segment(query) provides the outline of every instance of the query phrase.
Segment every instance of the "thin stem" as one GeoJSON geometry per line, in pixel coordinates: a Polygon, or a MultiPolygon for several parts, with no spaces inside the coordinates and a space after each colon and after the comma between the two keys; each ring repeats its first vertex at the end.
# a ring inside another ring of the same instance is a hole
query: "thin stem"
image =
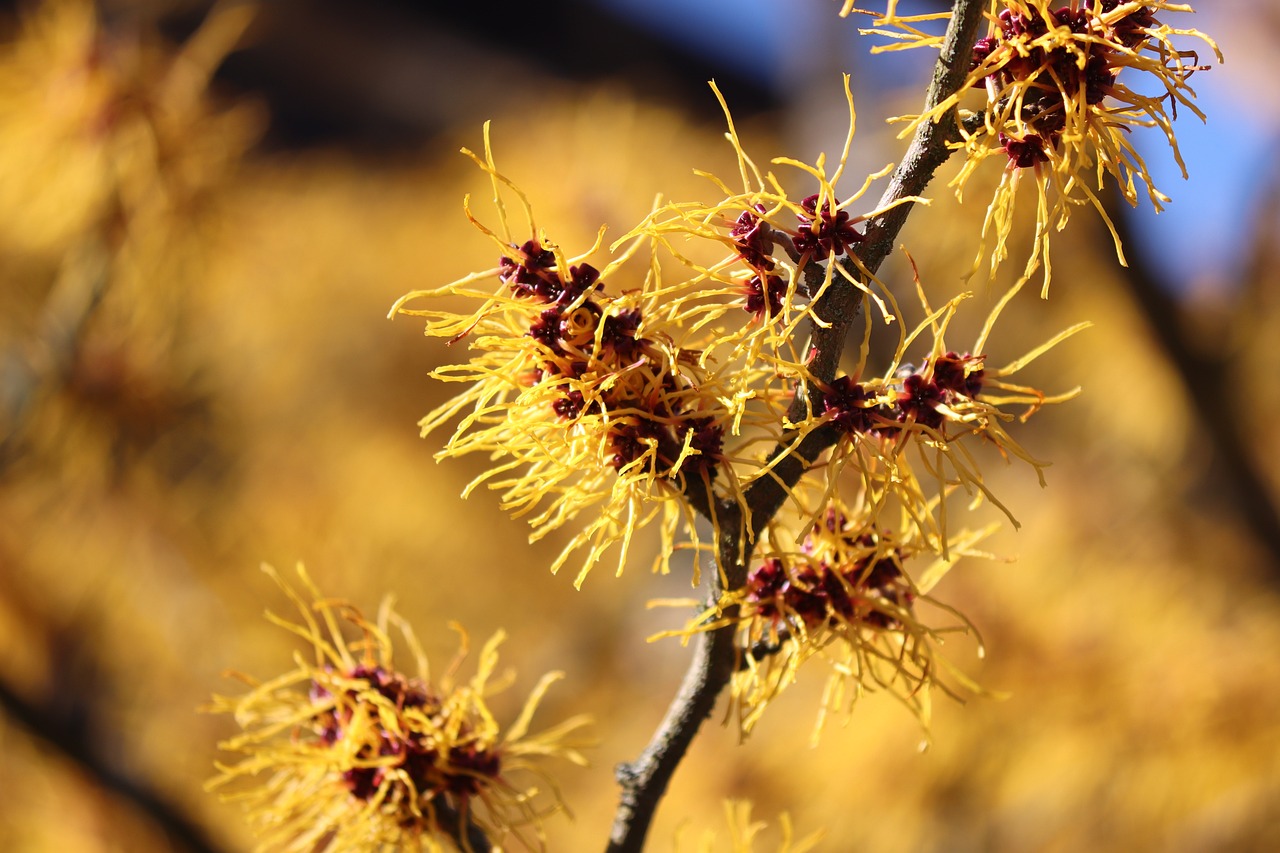
{"type": "MultiPolygon", "coordinates": [[[[699,636],[685,678],[662,723],[639,759],[618,766],[615,774],[622,790],[607,850],[611,853],[637,853],[642,850],[652,818],[675,770],[733,674],[738,657],[732,624],[699,636]]],[[[723,572],[707,572],[707,605],[714,605],[726,590],[739,589],[745,582],[752,548],[758,533],[780,508],[788,492],[817,458],[839,438],[835,429],[816,428],[794,447],[784,439],[774,454],[782,457],[773,470],[777,477],[761,478],[745,491],[751,522],[749,530],[741,507],[729,501],[716,505],[720,534],[718,552],[723,572]]],[[[805,411],[818,383],[833,380],[862,298],[855,287],[837,277],[813,309],[828,325],[812,329],[809,350],[813,355],[808,367],[813,380],[797,390],[797,406],[805,411]]],[[[937,122],[920,124],[880,203],[882,207],[908,196],[919,195],[951,153],[950,143],[960,136],[954,114],[937,122]]],[[[957,91],[965,79],[986,0],[957,0],[927,95],[926,112],[957,91]]],[[[912,207],[903,203],[870,222],[857,254],[864,267],[874,275],[888,255],[912,207]]],[[[694,504],[703,516],[711,504],[704,492],[694,504]]],[[[825,272],[814,264],[804,272],[808,278],[825,272]]]]}
{"type": "MultiPolygon", "coordinates": [[[[826,325],[813,328],[808,346],[812,356],[808,366],[812,380],[799,390],[792,408],[793,421],[806,416],[819,383],[827,383],[834,379],[861,300],[857,289],[837,275],[823,297],[814,306],[814,312],[826,325]]],[[[952,155],[951,144],[960,138],[959,125],[953,113],[935,122],[920,123],[905,154],[892,175],[878,206],[884,209],[906,198],[921,195],[940,166],[952,155]]],[[[985,3],[980,0],[957,0],[922,112],[929,112],[955,92],[965,81],[985,3]]],[[[761,478],[747,490],[747,500],[757,533],[781,504],[787,492],[821,451],[835,443],[839,436],[834,430],[811,432],[795,451],[788,451],[795,434],[785,436],[774,454],[783,455],[795,452],[804,458],[806,464],[795,464],[778,471],[779,479],[761,478]]],[[[887,258],[915,203],[900,203],[868,223],[864,240],[855,251],[862,266],[873,276],[887,258]]],[[[824,271],[815,264],[806,270],[806,276],[822,275],[824,271]]],[[[846,261],[845,268],[856,275],[857,265],[846,261]]]]}
{"type": "Polygon", "coordinates": [[[491,841],[481,828],[472,821],[470,811],[463,813],[444,802],[442,798],[438,798],[434,805],[434,813],[437,825],[447,834],[459,850],[469,853],[489,853],[493,849],[491,841]]]}
{"type": "MultiPolygon", "coordinates": [[[[813,327],[809,343],[811,381],[798,391],[791,412],[793,421],[806,417],[819,384],[834,380],[861,299],[857,290],[841,277],[833,277],[833,283],[814,307],[814,312],[826,325],[813,327]]],[[[920,123],[904,156],[892,174],[878,207],[885,208],[905,198],[921,195],[937,170],[953,153],[950,144],[960,138],[958,122],[952,113],[935,122],[920,123]]],[[[927,113],[958,90],[967,77],[974,44],[985,4],[979,0],[957,0],[922,111],[927,113]]],[[[839,438],[835,430],[818,430],[810,433],[796,450],[790,450],[795,434],[785,435],[774,455],[799,455],[804,461],[774,468],[779,477],[758,479],[747,491],[746,497],[753,521],[753,532],[759,532],[781,505],[787,493],[817,456],[839,438]]],[[[900,203],[868,223],[864,241],[855,249],[859,262],[873,276],[887,258],[915,203],[900,203]]],[[[822,275],[824,271],[815,264],[805,271],[807,276],[822,275]]],[[[858,265],[845,261],[845,268],[855,274],[858,265]]]]}
{"type": "MultiPolygon", "coordinates": [[[[607,851],[614,853],[641,851],[652,818],[671,778],[704,720],[711,714],[718,696],[732,676],[737,658],[732,625],[697,636],[692,660],[676,696],[648,746],[637,760],[617,766],[615,775],[622,789],[607,851]]],[[[721,536],[718,545],[721,564],[731,568],[723,575],[717,571],[706,572],[706,605],[715,605],[726,587],[740,586],[745,580],[746,564],[739,551],[745,533],[741,509],[731,501],[720,505],[721,536]]]]}

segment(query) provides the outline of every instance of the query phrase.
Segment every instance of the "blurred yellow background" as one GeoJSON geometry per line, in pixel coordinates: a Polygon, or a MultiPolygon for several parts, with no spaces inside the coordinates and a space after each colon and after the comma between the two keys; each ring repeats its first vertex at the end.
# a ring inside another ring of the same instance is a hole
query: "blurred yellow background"
{"type": "MultiPolygon", "coordinates": [[[[201,791],[233,721],[196,713],[211,693],[235,690],[224,669],[266,677],[286,668],[295,642],[261,615],[287,606],[259,566],[305,564],[323,591],[372,609],[389,592],[437,661],[453,653],[452,619],[480,638],[505,627],[517,688],[493,703],[506,720],[544,670],[567,671],[539,713],[547,723],[584,711],[600,721],[590,769],[557,768],[576,819],[549,821],[552,851],[602,848],[614,808],[613,766],[642,750],[680,680],[688,650],[645,638],[682,617],[643,606],[649,599],[690,594],[686,577],[650,577],[642,554],[619,580],[597,571],[579,592],[545,570],[563,542],[526,543],[524,523],[504,517],[490,493],[458,498],[480,461],[432,461],[442,438],[419,439],[415,422],[451,391],[426,375],[451,356],[412,322],[385,318],[396,297],[494,263],[494,249],[462,216],[462,194],[488,195],[487,181],[455,150],[481,144],[474,115],[392,155],[341,145],[280,145],[263,99],[204,85],[227,51],[256,37],[245,7],[172,4],[203,26],[167,39],[136,5],[121,4],[105,26],[85,3],[36,5],[10,21],[0,57],[0,679],[0,849],[22,851],[186,850],[182,828],[162,828],[148,812],[182,814],[213,850],[247,850],[254,844],[236,807],[201,791]],[[158,796],[150,810],[120,790],[158,796]]],[[[825,827],[824,849],[881,851],[1280,850],[1280,530],[1273,529],[1280,466],[1273,448],[1280,396],[1269,346],[1280,334],[1280,262],[1273,245],[1280,199],[1274,176],[1240,282],[1181,296],[1174,336],[1213,369],[1184,383],[1131,273],[1117,266],[1105,229],[1089,214],[1056,239],[1053,293],[1018,295],[988,354],[997,365],[1082,318],[1096,324],[1034,365],[1034,384],[1052,392],[1082,384],[1082,398],[1040,413],[1017,434],[1035,455],[1053,460],[1044,491],[1026,467],[995,464],[989,478],[1024,526],[998,534],[989,548],[1014,560],[961,563],[935,593],[970,616],[987,641],[984,661],[960,640],[950,657],[1004,699],[938,700],[928,750],[916,721],[889,697],[870,696],[814,750],[807,745],[824,674],[816,670],[776,702],[745,745],[731,729],[708,724],[676,778],[650,837],[652,850],[669,849],[679,826],[720,827],[723,797],[750,798],[760,819],[788,811],[802,833],[825,827]],[[1248,492],[1223,443],[1234,444],[1271,503],[1248,492]]],[[[532,198],[541,224],[571,251],[588,246],[602,221],[619,235],[645,213],[654,198],[704,197],[710,187],[690,170],[736,171],[711,98],[696,116],[621,81],[574,83],[532,77],[489,109],[498,163],[532,198]]],[[[944,188],[945,174],[902,234],[936,303],[962,288],[984,207],[975,190],[962,208],[944,188]]],[[[744,119],[743,136],[758,160],[793,151],[795,110],[744,119]]],[[[856,148],[875,169],[902,149],[873,113],[862,113],[856,148]]],[[[900,256],[883,273],[907,288],[911,270],[900,256]]],[[[1217,33],[1231,63],[1232,34],[1217,33]]],[[[820,144],[838,151],[842,130],[820,144]]],[[[827,86],[838,111],[839,78],[827,86]]]]}

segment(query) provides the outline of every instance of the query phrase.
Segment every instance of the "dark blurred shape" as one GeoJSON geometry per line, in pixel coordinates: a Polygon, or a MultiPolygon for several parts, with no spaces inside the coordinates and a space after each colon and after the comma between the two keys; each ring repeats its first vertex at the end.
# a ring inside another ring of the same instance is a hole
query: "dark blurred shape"
{"type": "Polygon", "coordinates": [[[208,832],[148,781],[137,779],[119,767],[114,757],[103,755],[99,744],[89,735],[85,715],[91,710],[82,705],[70,705],[53,700],[43,703],[32,702],[0,680],[0,708],[6,721],[15,722],[36,737],[56,748],[61,755],[72,761],[106,790],[120,797],[150,818],[165,834],[173,849],[189,851],[193,853],[221,853],[221,849],[209,836],[208,832]]]}
{"type": "MultiPolygon", "coordinates": [[[[645,97],[704,110],[707,105],[706,80],[714,77],[741,117],[777,107],[777,96],[765,85],[648,30],[637,27],[591,0],[556,0],[535,4],[506,0],[478,3],[425,3],[406,0],[371,0],[364,2],[281,0],[263,4],[247,48],[230,57],[218,75],[220,83],[265,97],[272,117],[266,143],[275,149],[337,144],[372,152],[410,149],[453,126],[479,122],[504,109],[537,109],[540,92],[565,86],[619,82],[645,97]]],[[[175,39],[183,39],[199,24],[211,4],[175,2],[146,3],[107,3],[114,18],[156,18],[175,39]]]]}

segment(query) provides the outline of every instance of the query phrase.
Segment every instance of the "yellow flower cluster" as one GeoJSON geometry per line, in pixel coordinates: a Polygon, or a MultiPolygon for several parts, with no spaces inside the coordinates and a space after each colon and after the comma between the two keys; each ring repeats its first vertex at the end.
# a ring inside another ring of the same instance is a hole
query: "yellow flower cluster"
{"type": "MultiPolygon", "coordinates": [[[[573,520],[582,525],[552,568],[557,571],[577,549],[586,549],[577,584],[608,549],[619,545],[618,570],[622,571],[634,532],[658,519],[663,533],[661,564],[665,570],[681,524],[696,537],[691,506],[712,517],[718,500],[739,501],[744,486],[769,473],[765,455],[783,439],[785,414],[797,384],[808,377],[799,329],[835,277],[870,292],[842,262],[862,237],[846,209],[862,192],[841,203],[832,190],[848,155],[854,127],[851,97],[851,123],[840,167],[828,178],[822,157],[815,166],[784,160],[815,177],[820,191],[799,202],[790,199],[772,175],[762,176],[742,150],[730,119],[730,139],[739,155],[745,191],[735,193],[713,178],[726,197],[713,205],[676,203],[662,206],[611,247],[616,256],[599,271],[586,262],[603,240],[582,256],[569,257],[536,226],[527,199],[495,167],[486,132],[485,157],[468,153],[492,178],[496,199],[504,191],[517,195],[526,215],[529,238],[514,239],[499,199],[500,234],[472,219],[503,251],[499,265],[436,289],[410,292],[391,311],[427,318],[426,334],[468,344],[475,354],[468,362],[437,368],[435,378],[466,384],[466,389],[420,422],[425,435],[457,417],[459,423],[440,456],[489,453],[502,460],[472,483],[503,491],[503,506],[530,520],[535,540],[573,520]],[[679,241],[728,251],[719,261],[699,262],[679,241]],[[431,300],[463,296],[479,304],[469,313],[431,305],[431,300]],[[614,276],[625,280],[634,265],[642,267],[640,286],[615,289],[614,276]],[[669,281],[672,264],[682,275],[669,281]]],[[[874,296],[887,319],[890,315],[882,297],[874,296]]]]}
{"type": "Polygon", "coordinates": [[[572,259],[536,228],[527,200],[494,167],[486,128],[486,157],[472,157],[500,185],[516,193],[524,205],[531,237],[520,245],[512,241],[504,207],[499,203],[502,237],[477,223],[504,251],[498,266],[435,290],[412,292],[398,301],[392,311],[427,318],[426,334],[467,343],[477,354],[466,363],[439,367],[432,376],[468,387],[420,422],[424,435],[462,415],[441,456],[487,453],[503,459],[469,486],[467,493],[480,484],[503,491],[503,505],[517,516],[529,516],[534,540],[578,517],[588,508],[595,510],[552,567],[557,571],[575,550],[587,548],[577,584],[608,549],[619,544],[618,571],[624,566],[633,533],[660,516],[669,558],[675,529],[693,516],[680,495],[697,490],[708,495],[724,462],[723,439],[732,417],[723,383],[727,363],[715,364],[661,311],[664,292],[658,267],[652,265],[642,287],[615,293],[607,284],[641,246],[638,240],[600,271],[584,260],[600,247],[572,259]],[[407,305],[439,296],[465,296],[480,303],[471,313],[407,305]]]}
{"type": "MultiPolygon", "coordinates": [[[[1186,172],[1172,123],[1180,106],[1204,120],[1188,80],[1195,71],[1206,70],[1196,51],[1177,48],[1174,37],[1198,38],[1222,62],[1216,43],[1198,30],[1172,28],[1156,17],[1193,11],[1189,5],[1157,0],[1127,3],[1122,0],[991,0],[986,34],[975,45],[971,70],[961,90],[924,115],[904,117],[912,128],[923,121],[938,121],[966,102],[969,91],[978,90],[985,102],[961,128],[964,163],[953,182],[959,195],[970,178],[988,158],[997,158],[1005,167],[983,223],[984,244],[975,262],[975,272],[986,253],[986,241],[995,239],[990,256],[992,274],[1008,254],[1007,242],[1015,220],[1015,200],[1020,184],[1031,179],[1037,196],[1036,234],[1023,274],[1030,277],[1043,261],[1045,293],[1051,278],[1049,239],[1051,231],[1064,228],[1074,207],[1090,203],[1114,231],[1099,195],[1110,178],[1132,206],[1140,200],[1139,184],[1157,212],[1170,199],[1157,188],[1133,140],[1134,129],[1156,128],[1165,138],[1185,178],[1186,172]]],[[[895,0],[868,31],[896,38],[890,49],[938,45],[939,39],[916,26],[933,16],[899,16],[895,0]]],[[[1117,255],[1124,260],[1116,237],[1117,255]]]]}
{"type": "Polygon", "coordinates": [[[686,637],[698,632],[733,626],[742,658],[731,684],[734,714],[741,734],[747,736],[772,700],[797,679],[800,668],[815,657],[828,663],[828,685],[813,734],[817,738],[829,713],[849,711],[864,692],[883,690],[898,698],[927,726],[930,714],[930,691],[934,686],[953,696],[957,687],[976,692],[978,687],[958,673],[938,654],[938,637],[949,632],[977,633],[962,615],[928,595],[958,558],[988,555],[974,549],[996,526],[957,534],[941,548],[920,535],[907,517],[890,524],[887,512],[868,500],[846,503],[838,497],[820,498],[822,505],[799,499],[800,509],[786,520],[775,520],[764,530],[755,565],[742,588],[728,593],[684,628],[668,635],[686,637]],[[950,616],[951,625],[931,627],[917,613],[921,602],[950,616]],[[909,562],[930,561],[914,578],[906,571],[909,562]]]}
{"type": "Polygon", "coordinates": [[[242,802],[259,828],[263,849],[297,851],[445,850],[467,845],[472,831],[496,843],[510,834],[532,848],[541,838],[541,818],[562,808],[554,785],[537,764],[537,759],[554,756],[582,764],[584,718],[576,717],[535,735],[528,730],[538,704],[559,673],[543,676],[514,722],[503,732],[485,702],[492,693],[501,631],[483,646],[475,674],[464,682],[455,677],[468,648],[465,632],[458,657],[439,680],[430,679],[427,661],[409,625],[385,603],[372,623],[346,602],[322,598],[300,566],[299,575],[309,602],[273,571],[268,571],[298,608],[300,623],[268,614],[271,621],[306,641],[315,653],[312,661],[296,654],[293,670],[264,682],[240,675],[252,689],[238,697],[217,696],[207,710],[233,714],[243,732],[221,744],[222,749],[245,756],[236,764],[222,765],[210,788],[230,788],[226,798],[242,802]],[[390,630],[394,625],[415,661],[412,675],[397,668],[390,630]],[[343,624],[359,631],[356,639],[344,635],[343,624]]]}
{"type": "Polygon", "coordinates": [[[1034,459],[1007,430],[1006,424],[1027,419],[1044,405],[1063,402],[1079,394],[1079,387],[1053,395],[1010,381],[1014,374],[1061,342],[1090,326],[1088,322],[1076,324],[1012,361],[995,368],[988,368],[986,350],[994,325],[1025,279],[1006,292],[996,303],[971,347],[960,353],[948,346],[945,335],[957,311],[973,294],[963,293],[934,310],[917,278],[917,293],[925,317],[911,332],[902,327],[896,353],[883,370],[868,377],[866,342],[852,371],[821,387],[813,418],[800,428],[798,435],[831,424],[843,434],[826,467],[829,493],[837,491],[836,477],[848,468],[856,472],[863,497],[874,507],[893,497],[901,504],[919,534],[938,552],[946,555],[946,503],[936,498],[959,486],[977,501],[990,499],[1017,527],[1017,519],[986,487],[970,445],[976,442],[996,447],[1002,455],[1022,460],[1034,468],[1043,486],[1045,463],[1034,459]],[[928,341],[927,353],[916,367],[905,360],[910,347],[921,338],[928,341]],[[1019,414],[1008,407],[1024,407],[1019,414]]]}
{"type": "Polygon", "coordinates": [[[407,294],[392,311],[428,317],[427,335],[467,341],[480,353],[466,364],[443,367],[433,374],[441,380],[468,382],[469,388],[421,422],[425,434],[466,411],[443,455],[496,451],[509,458],[474,482],[504,490],[504,505],[519,515],[531,513],[535,539],[595,506],[598,512],[573,539],[553,568],[558,569],[576,548],[588,548],[578,583],[607,548],[620,543],[619,572],[634,532],[661,514],[665,561],[672,554],[674,531],[690,518],[686,500],[692,492],[735,500],[746,478],[737,468],[753,462],[740,454],[752,444],[775,445],[793,385],[806,374],[793,339],[816,293],[804,292],[797,272],[810,260],[840,254],[858,238],[820,168],[809,167],[824,187],[825,213],[816,212],[815,199],[795,204],[782,195],[738,194],[713,207],[668,204],[611,247],[621,254],[600,271],[584,262],[600,245],[578,258],[568,258],[536,228],[525,197],[496,170],[486,142],[486,157],[475,161],[523,202],[532,239],[516,244],[500,204],[502,237],[486,229],[504,252],[499,266],[438,289],[407,294]],[[788,205],[801,220],[794,236],[813,238],[798,261],[773,259],[774,242],[792,238],[768,222],[788,205]],[[675,234],[729,246],[730,257],[708,268],[685,256],[670,240],[675,234]],[[642,285],[615,295],[604,285],[643,249],[647,253],[642,285]],[[482,304],[471,314],[411,306],[422,299],[447,295],[472,297],[482,304]],[[665,280],[663,261],[673,259],[697,273],[674,284],[665,280]],[[475,287],[488,278],[498,281],[498,292],[475,287]],[[732,452],[725,448],[726,438],[739,438],[732,452]],[[841,223],[829,235],[826,221],[841,223]]]}
{"type": "Polygon", "coordinates": [[[616,256],[599,271],[584,256],[568,257],[536,227],[527,199],[495,167],[486,132],[485,155],[471,157],[492,179],[495,198],[514,193],[524,209],[528,230],[515,240],[499,200],[499,230],[476,223],[501,249],[499,265],[436,289],[410,292],[392,310],[426,318],[427,335],[470,345],[471,359],[436,369],[435,378],[464,384],[462,392],[422,420],[424,434],[458,421],[440,456],[489,453],[494,465],[472,483],[502,490],[504,507],[531,518],[535,538],[573,522],[578,530],[552,569],[580,547],[587,552],[578,583],[606,549],[620,545],[619,572],[636,531],[656,519],[662,530],[661,566],[671,557],[680,523],[694,536],[694,512],[707,516],[719,541],[716,510],[730,501],[748,517],[752,490],[820,429],[830,447],[798,485],[785,484],[793,521],[767,523],[760,542],[743,542],[742,561],[761,560],[745,587],[730,591],[679,635],[732,625],[739,629],[744,665],[734,683],[744,733],[811,656],[830,657],[836,673],[829,704],[841,705],[851,682],[889,688],[925,717],[928,690],[937,677],[932,630],[915,618],[913,603],[924,595],[902,569],[903,560],[919,555],[949,565],[984,534],[948,532],[947,495],[961,489],[977,504],[988,499],[1013,518],[985,486],[971,445],[981,443],[1043,469],[1009,432],[1008,425],[1079,391],[1050,395],[1014,382],[1014,373],[1087,324],[1076,325],[1001,367],[988,366],[987,348],[994,324],[1023,281],[998,300],[970,349],[957,351],[947,344],[947,331],[968,293],[935,308],[916,279],[922,320],[908,328],[894,294],[862,265],[855,250],[866,238],[859,224],[884,212],[849,213],[879,172],[843,201],[834,192],[849,156],[857,117],[845,77],[850,129],[837,166],[829,173],[824,155],[812,165],[782,157],[772,163],[801,170],[818,190],[798,201],[746,154],[721,96],[741,177],[741,190],[707,173],[718,193],[715,201],[662,203],[611,247],[616,256]],[[847,374],[826,381],[811,373],[805,335],[831,322],[822,316],[825,296],[845,288],[861,306],[863,339],[856,363],[847,374]],[[899,343],[888,362],[871,371],[870,337],[878,322],[897,325],[899,343]],[[644,269],[638,287],[619,287],[631,263],[644,269]],[[457,296],[472,300],[473,310],[456,311],[457,296]],[[907,354],[921,350],[918,366],[907,364],[907,354]]]}

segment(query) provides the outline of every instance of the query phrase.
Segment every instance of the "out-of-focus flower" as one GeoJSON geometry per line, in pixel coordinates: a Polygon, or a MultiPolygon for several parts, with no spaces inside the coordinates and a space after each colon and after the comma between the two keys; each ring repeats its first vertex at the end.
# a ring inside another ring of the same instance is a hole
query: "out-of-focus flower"
{"type": "MultiPolygon", "coordinates": [[[[1139,203],[1139,183],[1157,212],[1170,199],[1157,188],[1132,139],[1134,129],[1155,128],[1166,138],[1173,155],[1186,177],[1173,126],[1179,105],[1204,120],[1188,81],[1195,71],[1208,69],[1194,50],[1179,49],[1172,40],[1178,36],[1198,39],[1223,60],[1214,40],[1195,29],[1174,29],[1157,18],[1167,13],[1192,12],[1191,6],[1158,0],[1125,3],[1120,0],[991,0],[988,32],[974,47],[971,70],[961,91],[924,115],[907,117],[911,128],[923,121],[937,121],[961,104],[968,89],[982,90],[986,101],[976,121],[961,123],[966,161],[953,182],[959,196],[970,177],[991,156],[1005,166],[983,224],[984,243],[975,262],[975,272],[993,239],[989,262],[993,273],[1008,254],[1007,242],[1015,220],[1015,200],[1020,184],[1031,179],[1037,196],[1036,234],[1023,274],[1030,277],[1043,261],[1045,294],[1052,274],[1048,250],[1050,232],[1064,228],[1074,207],[1088,203],[1107,219],[1099,194],[1109,175],[1131,205],[1139,203]]],[[[914,28],[920,17],[898,17],[894,1],[869,32],[891,35],[900,41],[888,49],[939,44],[939,38],[914,28]]],[[[1117,237],[1117,255],[1124,260],[1117,237]]]]}
{"type": "Polygon", "coordinates": [[[943,550],[919,535],[914,525],[903,519],[892,529],[872,498],[847,503],[836,496],[812,513],[799,513],[800,537],[795,523],[776,522],[766,529],[757,560],[743,588],[730,592],[684,629],[670,633],[679,637],[732,624],[737,632],[742,661],[732,680],[732,696],[740,730],[747,735],[775,697],[796,680],[799,669],[814,657],[825,659],[832,670],[814,734],[816,740],[828,712],[850,710],[862,693],[884,689],[901,700],[927,725],[930,714],[930,688],[937,687],[954,696],[955,689],[943,676],[969,690],[977,687],[955,672],[937,652],[937,637],[949,631],[973,631],[967,619],[928,596],[930,591],[959,557],[981,554],[973,546],[995,528],[959,533],[946,545],[947,557],[934,560],[914,581],[905,568],[916,557],[929,557],[943,550]],[[953,616],[952,624],[941,628],[925,625],[916,612],[923,601],[953,616]]]}
{"type": "Polygon", "coordinates": [[[133,37],[104,28],[89,0],[51,0],[26,20],[16,41],[0,54],[0,242],[18,250],[60,253],[92,229],[113,229],[108,239],[163,245],[174,221],[188,212],[191,201],[218,179],[254,138],[260,122],[249,105],[226,110],[215,108],[205,92],[210,76],[253,19],[250,4],[216,6],[198,32],[178,51],[159,45],[157,38],[133,37]]]}
{"type": "Polygon", "coordinates": [[[515,721],[503,732],[487,707],[487,698],[502,687],[492,684],[502,632],[485,643],[474,676],[462,682],[456,676],[469,644],[463,631],[460,654],[441,678],[431,680],[426,659],[409,625],[385,602],[372,623],[349,603],[321,597],[303,570],[298,568],[306,599],[274,572],[268,570],[298,609],[300,623],[268,614],[269,619],[312,645],[314,660],[295,654],[293,670],[265,682],[239,675],[253,689],[239,697],[217,696],[207,710],[233,714],[244,732],[222,743],[220,748],[245,755],[237,764],[222,765],[209,787],[228,788],[227,798],[243,802],[262,836],[262,849],[301,851],[443,850],[465,840],[472,824],[496,844],[510,835],[530,847],[540,846],[542,818],[563,808],[554,784],[536,764],[539,758],[560,757],[583,765],[581,732],[588,720],[578,716],[537,734],[528,734],[530,721],[547,688],[562,675],[554,672],[542,677],[515,721]],[[397,666],[390,630],[394,625],[413,659],[412,675],[397,666]],[[344,625],[360,632],[355,639],[344,634],[344,625]]]}
{"type": "MultiPolygon", "coordinates": [[[[674,848],[675,853],[714,853],[725,848],[733,853],[760,853],[759,839],[768,831],[769,825],[764,821],[752,819],[752,802],[740,800],[726,800],[723,805],[725,821],[728,832],[728,848],[720,844],[720,834],[713,830],[707,829],[693,842],[688,841],[689,828],[687,824],[681,826],[677,833],[674,848]]],[[[777,853],[806,853],[817,848],[825,833],[818,831],[797,839],[789,814],[783,812],[778,819],[780,838],[776,847],[766,848],[777,853]]]]}
{"type": "MultiPolygon", "coordinates": [[[[184,322],[213,254],[224,249],[220,205],[229,199],[229,181],[261,126],[262,112],[249,102],[225,105],[211,92],[211,77],[254,20],[254,3],[211,3],[202,23],[178,46],[129,15],[101,15],[92,0],[53,0],[21,5],[20,21],[3,21],[5,37],[0,47],[0,254],[7,259],[0,286],[0,359],[7,363],[0,412],[0,455],[41,457],[79,483],[120,472],[175,433],[177,423],[204,410],[207,389],[191,375],[191,362],[176,351],[190,341],[184,322]]],[[[193,458],[210,459],[204,447],[193,458]]]]}

